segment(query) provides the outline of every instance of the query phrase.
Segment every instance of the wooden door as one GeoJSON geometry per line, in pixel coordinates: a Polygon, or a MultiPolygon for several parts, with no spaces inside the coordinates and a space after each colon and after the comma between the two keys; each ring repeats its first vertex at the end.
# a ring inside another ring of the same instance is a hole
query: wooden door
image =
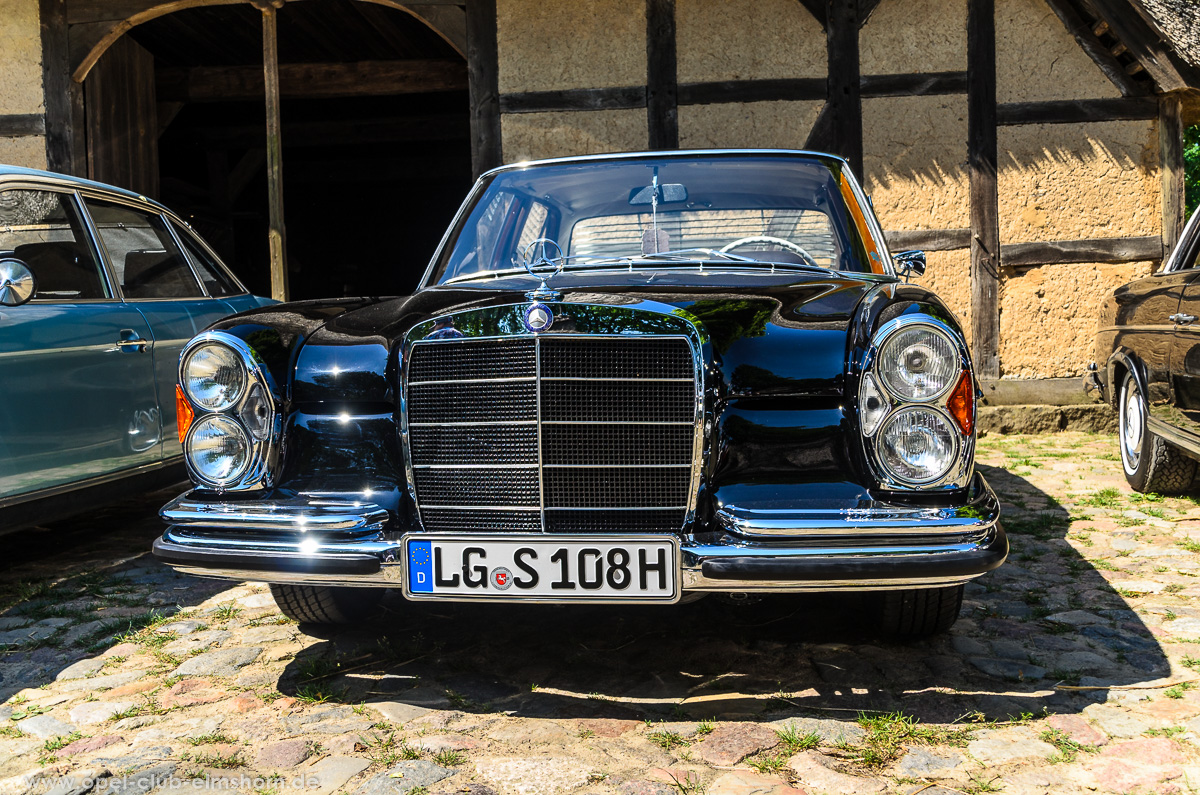
{"type": "Polygon", "coordinates": [[[104,53],[83,83],[87,126],[88,176],[92,179],[129,189],[152,198],[158,197],[159,182],[157,110],[153,56],[128,36],[123,36],[104,53]]]}

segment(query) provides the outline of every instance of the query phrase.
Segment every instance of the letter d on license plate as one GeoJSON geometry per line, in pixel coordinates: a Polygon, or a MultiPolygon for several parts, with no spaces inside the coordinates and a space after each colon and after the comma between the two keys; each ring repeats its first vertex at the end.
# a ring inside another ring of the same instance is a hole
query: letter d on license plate
{"type": "Polygon", "coordinates": [[[561,602],[675,602],[678,598],[678,541],[672,536],[633,537],[607,536],[487,535],[453,536],[418,534],[405,536],[405,596],[416,599],[429,599],[561,602]]]}

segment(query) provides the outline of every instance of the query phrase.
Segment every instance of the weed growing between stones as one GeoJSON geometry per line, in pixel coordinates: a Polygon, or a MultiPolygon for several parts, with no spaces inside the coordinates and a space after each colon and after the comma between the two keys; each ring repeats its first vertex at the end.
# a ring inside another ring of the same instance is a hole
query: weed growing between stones
{"type": "Polygon", "coordinates": [[[973,733],[973,728],[956,728],[949,726],[937,726],[923,725],[914,717],[897,712],[874,715],[860,712],[857,722],[866,731],[866,735],[857,747],[851,746],[850,750],[856,761],[869,767],[878,768],[891,763],[901,755],[904,744],[941,745],[965,747],[973,733]]]}
{"type": "Polygon", "coordinates": [[[757,759],[747,760],[747,764],[757,772],[762,773],[776,773],[787,769],[788,756],[784,754],[782,755],[775,755],[763,756],[757,759]]]}
{"type": "Polygon", "coordinates": [[[685,746],[689,744],[688,740],[676,732],[668,730],[661,730],[652,732],[647,735],[647,739],[662,748],[663,750],[670,751],[678,747],[685,746]]]}
{"type": "Polygon", "coordinates": [[[401,740],[396,739],[394,732],[390,732],[385,736],[376,737],[361,735],[355,749],[362,752],[373,765],[383,767],[390,767],[403,760],[413,760],[421,758],[419,751],[401,740]]]}
{"type": "Polygon", "coordinates": [[[185,739],[192,747],[212,744],[229,744],[236,743],[237,740],[225,734],[220,729],[206,734],[195,737],[189,737],[185,739]]]}
{"type": "Polygon", "coordinates": [[[1081,745],[1059,729],[1050,729],[1041,733],[1040,738],[1057,749],[1058,753],[1048,759],[1051,764],[1070,763],[1074,761],[1080,752],[1095,753],[1099,750],[1092,746],[1081,745]]]}
{"type": "Polygon", "coordinates": [[[440,751],[433,757],[433,761],[437,764],[443,767],[453,767],[462,764],[467,761],[465,755],[457,751],[447,749],[440,751]]]}
{"type": "Polygon", "coordinates": [[[333,689],[322,688],[316,685],[308,684],[297,689],[294,697],[299,701],[308,704],[320,704],[328,702],[341,702],[345,698],[347,690],[343,688],[333,689]]]}
{"type": "Polygon", "coordinates": [[[77,731],[65,736],[56,736],[45,741],[40,751],[39,758],[39,762],[44,765],[49,765],[57,762],[57,758],[54,754],[71,743],[83,738],[83,735],[77,731]]]}
{"type": "Polygon", "coordinates": [[[969,795],[977,795],[980,793],[989,793],[1001,791],[1003,785],[995,783],[1002,778],[998,775],[986,780],[976,774],[972,774],[968,777],[970,782],[963,791],[969,795]]]}
{"type": "Polygon", "coordinates": [[[788,725],[781,729],[777,729],[776,734],[780,740],[787,748],[790,753],[796,753],[806,750],[817,748],[820,743],[820,737],[814,732],[803,733],[794,725],[788,725]]]}
{"type": "Polygon", "coordinates": [[[1114,508],[1120,506],[1121,493],[1115,488],[1109,487],[1100,490],[1088,497],[1081,500],[1079,504],[1105,508],[1114,508]]]}
{"type": "Polygon", "coordinates": [[[1185,692],[1196,688],[1195,682],[1183,682],[1164,691],[1164,696],[1171,699],[1183,699],[1185,692]]]}

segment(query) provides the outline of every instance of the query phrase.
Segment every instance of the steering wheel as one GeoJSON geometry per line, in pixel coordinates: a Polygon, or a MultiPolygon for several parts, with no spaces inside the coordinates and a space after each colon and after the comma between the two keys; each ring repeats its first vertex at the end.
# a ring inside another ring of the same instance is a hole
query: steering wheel
{"type": "Polygon", "coordinates": [[[720,253],[727,253],[740,246],[752,243],[770,243],[795,253],[801,257],[805,264],[815,267],[819,267],[814,258],[802,247],[788,240],[776,237],[763,235],[740,238],[731,242],[719,249],[720,253]]]}

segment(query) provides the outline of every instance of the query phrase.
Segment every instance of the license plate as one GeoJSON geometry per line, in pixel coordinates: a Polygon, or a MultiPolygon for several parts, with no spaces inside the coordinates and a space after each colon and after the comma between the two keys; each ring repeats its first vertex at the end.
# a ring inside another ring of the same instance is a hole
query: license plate
{"type": "Polygon", "coordinates": [[[555,536],[435,536],[423,534],[405,537],[405,594],[411,598],[482,599],[497,601],[582,602],[675,602],[678,598],[678,542],[673,537],[555,536]]]}

